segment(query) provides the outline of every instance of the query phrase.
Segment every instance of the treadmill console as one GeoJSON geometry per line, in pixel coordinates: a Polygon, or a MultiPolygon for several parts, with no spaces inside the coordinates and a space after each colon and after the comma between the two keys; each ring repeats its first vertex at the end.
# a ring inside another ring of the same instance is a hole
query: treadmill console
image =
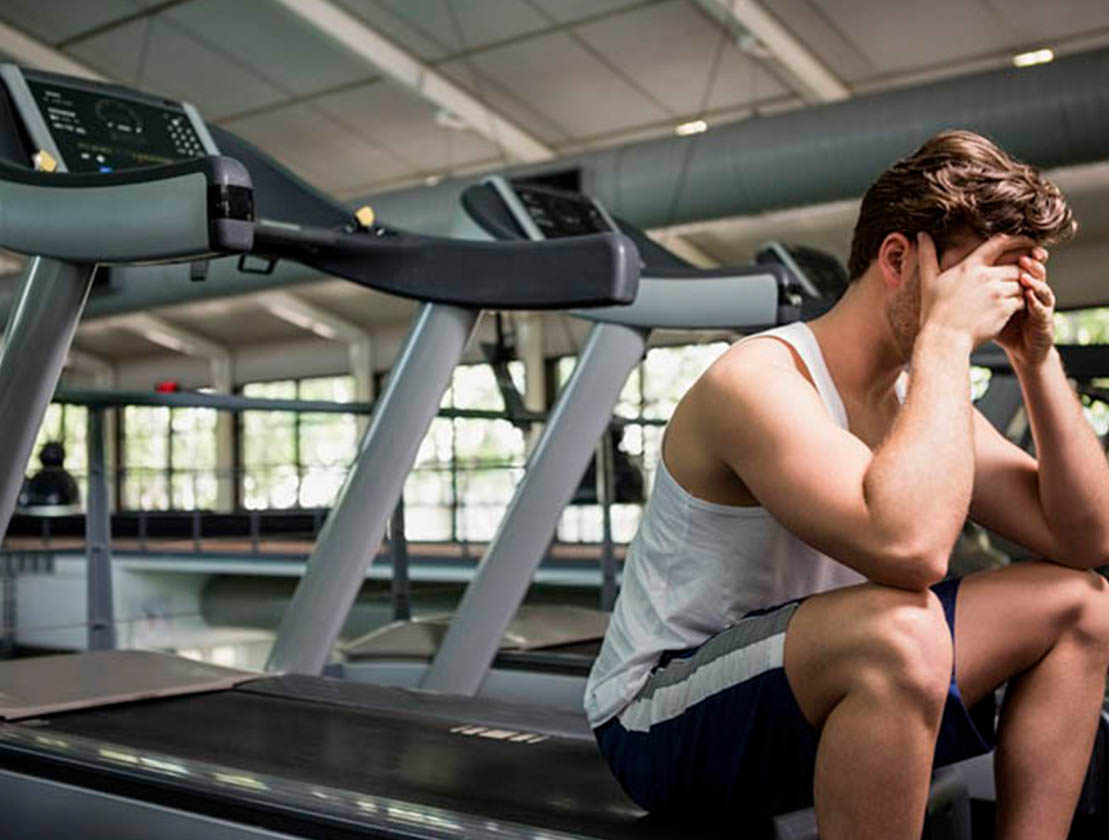
{"type": "Polygon", "coordinates": [[[515,186],[514,190],[534,224],[547,239],[602,233],[619,232],[596,203],[585,195],[568,193],[531,186],[515,186]]]}
{"type": "Polygon", "coordinates": [[[37,149],[45,149],[71,173],[93,173],[140,168],[184,161],[215,153],[205,127],[193,109],[176,101],[98,85],[85,85],[81,81],[8,66],[4,70],[4,77],[15,104],[32,133],[45,131],[49,137],[31,136],[31,143],[37,149]],[[13,70],[23,80],[13,78],[13,70]]]}

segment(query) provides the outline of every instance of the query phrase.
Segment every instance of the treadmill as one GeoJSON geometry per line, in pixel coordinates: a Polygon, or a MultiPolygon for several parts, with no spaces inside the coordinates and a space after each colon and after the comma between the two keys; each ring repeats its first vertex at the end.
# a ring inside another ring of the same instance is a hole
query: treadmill
{"type": "MultiPolygon", "coordinates": [[[[365,685],[306,675],[312,663],[295,661],[279,675],[261,676],[150,652],[107,650],[0,663],[0,798],[9,837],[165,838],[356,837],[673,837],[675,829],[645,819],[608,773],[579,717],[463,697],[365,685]]],[[[639,263],[632,243],[616,234],[525,244],[461,242],[415,236],[357,219],[327,227],[328,203],[247,145],[210,130],[189,105],[140,92],[7,66],[0,67],[0,246],[33,255],[8,326],[0,362],[0,415],[9,434],[0,481],[0,523],[8,522],[37,427],[60,372],[97,265],[206,260],[231,254],[291,259],[348,279],[424,301],[342,494],[379,482],[385,520],[479,309],[625,304],[634,294],[639,263]],[[294,211],[272,220],[257,218],[282,191],[303,199],[314,220],[304,223],[294,211]],[[217,156],[222,148],[250,162],[217,156]]],[[[321,543],[360,538],[371,510],[350,510],[359,526],[333,514],[321,543]]],[[[341,605],[312,603],[329,592],[326,566],[302,592],[301,609],[346,614],[341,605]]],[[[368,564],[377,542],[362,542],[368,564]]]]}
{"type": "MultiPolygon", "coordinates": [[[[633,240],[644,262],[636,301],[626,306],[577,311],[593,324],[571,378],[559,394],[500,525],[455,614],[389,624],[343,646],[342,675],[358,681],[419,686],[437,691],[543,703],[582,712],[585,681],[609,621],[606,613],[579,607],[521,606],[528,587],[608,423],[627,377],[645,354],[652,329],[757,331],[800,318],[801,309],[825,300],[826,268],[818,286],[802,267],[814,265],[814,255],[774,243],[763,249],[758,264],[714,269],[698,269],[649,238],[642,230],[610,215],[601,203],[588,196],[494,176],[466,190],[462,196],[463,222],[455,228],[468,235],[492,241],[537,241],[604,230],[623,233],[633,240]]],[[[615,584],[615,567],[605,570],[615,584]]]]}

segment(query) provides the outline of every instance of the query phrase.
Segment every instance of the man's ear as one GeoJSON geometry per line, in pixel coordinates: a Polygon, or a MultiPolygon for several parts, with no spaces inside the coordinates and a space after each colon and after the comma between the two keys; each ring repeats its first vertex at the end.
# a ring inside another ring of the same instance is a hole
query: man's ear
{"type": "Polygon", "coordinates": [[[916,256],[911,242],[906,236],[900,233],[892,233],[887,235],[881,244],[877,257],[877,262],[881,279],[886,286],[892,289],[898,288],[910,278],[916,266],[916,256]]]}

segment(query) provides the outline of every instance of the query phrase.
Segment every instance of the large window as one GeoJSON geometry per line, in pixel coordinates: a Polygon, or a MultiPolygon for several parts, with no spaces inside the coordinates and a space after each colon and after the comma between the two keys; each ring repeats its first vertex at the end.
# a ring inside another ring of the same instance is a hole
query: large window
{"type": "Polygon", "coordinates": [[[149,510],[214,509],[217,503],[217,450],[216,435],[217,413],[214,409],[129,406],[123,410],[120,497],[120,508],[149,510]]]}
{"type": "MultiPolygon", "coordinates": [[[[523,471],[525,456],[524,432],[505,419],[467,418],[436,418],[420,447],[415,467],[405,485],[406,533],[411,540],[487,541],[493,536],[523,471]]],[[[457,367],[442,402],[444,408],[503,411],[505,407],[492,370],[488,365],[469,365],[457,367]]],[[[523,367],[514,361],[508,368],[517,388],[523,390],[523,367]]]]}
{"type": "MultiPolygon", "coordinates": [[[[729,346],[725,341],[702,344],[655,348],[650,350],[628,378],[615,408],[615,415],[624,421],[618,447],[642,472],[648,491],[659,461],[664,422],[668,420],[681,397],[704,371],[729,346]]],[[[568,542],[599,542],[603,535],[602,511],[599,504],[569,506],[561,518],[557,533],[559,539],[568,542]]],[[[629,542],[634,535],[642,512],[642,505],[616,503],[611,506],[612,536],[616,542],[629,542]]],[[[560,388],[568,379],[577,360],[572,357],[564,357],[556,366],[560,388]]]]}
{"type": "MultiPolygon", "coordinates": [[[[356,452],[358,423],[355,415],[330,413],[300,413],[277,411],[249,411],[242,414],[241,432],[243,477],[242,494],[244,507],[255,509],[302,507],[325,507],[332,504],[356,452]]],[[[352,402],[354,389],[353,376],[337,376],[250,384],[244,386],[243,395],[256,398],[316,400],[338,402],[352,402]]]]}

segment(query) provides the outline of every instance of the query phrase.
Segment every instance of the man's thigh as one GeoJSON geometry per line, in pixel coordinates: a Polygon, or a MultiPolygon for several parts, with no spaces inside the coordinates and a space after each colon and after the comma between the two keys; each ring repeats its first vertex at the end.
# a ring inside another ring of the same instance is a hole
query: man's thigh
{"type": "Polygon", "coordinates": [[[970,707],[1012,677],[1028,669],[1041,659],[1092,600],[1105,600],[1109,589],[1104,578],[1094,572],[1077,570],[1046,562],[1022,562],[1003,568],[974,573],[964,578],[959,587],[956,604],[955,643],[956,680],[965,703],[970,707]]]}
{"type": "Polygon", "coordinates": [[[932,591],[911,591],[869,583],[863,583],[810,596],[799,606],[787,629],[784,653],[784,668],[792,690],[804,715],[813,726],[820,730],[826,717],[845,695],[874,669],[888,669],[891,673],[904,665],[889,642],[901,640],[900,649],[912,648],[922,669],[935,669],[937,682],[950,681],[952,640],[941,603],[932,591]]]}

